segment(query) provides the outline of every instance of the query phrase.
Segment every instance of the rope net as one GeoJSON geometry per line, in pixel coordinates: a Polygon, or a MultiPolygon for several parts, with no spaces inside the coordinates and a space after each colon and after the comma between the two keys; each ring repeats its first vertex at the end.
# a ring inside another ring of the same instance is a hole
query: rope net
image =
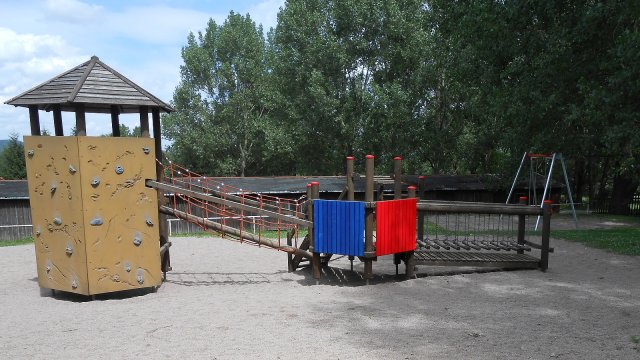
{"type": "Polygon", "coordinates": [[[170,161],[167,165],[159,164],[163,168],[161,181],[167,184],[215,198],[216,202],[184,194],[177,190],[169,194],[170,204],[166,205],[174,210],[187,214],[182,220],[199,226],[202,230],[227,239],[258,246],[267,245],[273,249],[274,242],[279,247],[285,245],[298,246],[299,236],[305,237],[306,229],[299,229],[299,225],[291,222],[292,218],[305,219],[304,210],[307,205],[307,197],[303,196],[297,199],[282,198],[235,187],[227,184],[220,180],[200,175],[170,161]],[[274,215],[266,214],[262,210],[266,210],[274,215]],[[287,235],[291,240],[287,245],[287,235]]]}

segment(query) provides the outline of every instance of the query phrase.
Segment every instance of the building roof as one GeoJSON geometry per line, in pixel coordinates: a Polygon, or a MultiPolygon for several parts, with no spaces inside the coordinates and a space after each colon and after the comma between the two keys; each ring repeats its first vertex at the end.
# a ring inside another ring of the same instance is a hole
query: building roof
{"type": "Polygon", "coordinates": [[[0,180],[0,199],[29,199],[28,185],[27,180],[0,180]]]}
{"type": "Polygon", "coordinates": [[[50,110],[53,105],[59,104],[62,111],[75,111],[75,104],[84,104],[86,113],[111,113],[111,105],[117,106],[120,113],[138,113],[141,106],[157,107],[166,112],[172,112],[173,108],[157,98],[127,78],[105,64],[94,55],[90,60],[79,65],[23,93],[5,102],[10,105],[26,107],[36,105],[41,110],[50,110]]]}

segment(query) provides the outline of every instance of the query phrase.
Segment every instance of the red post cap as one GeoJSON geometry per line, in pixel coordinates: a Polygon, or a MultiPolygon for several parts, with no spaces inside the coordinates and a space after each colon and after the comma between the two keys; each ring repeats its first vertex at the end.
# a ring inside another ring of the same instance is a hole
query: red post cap
{"type": "Polygon", "coordinates": [[[424,175],[420,175],[419,178],[421,180],[425,179],[425,176],[424,175]]]}
{"type": "Polygon", "coordinates": [[[416,186],[408,186],[408,190],[416,190],[416,186]]]}
{"type": "Polygon", "coordinates": [[[528,197],[526,196],[521,196],[520,195],[519,200],[528,200],[528,197]]]}
{"type": "Polygon", "coordinates": [[[310,184],[313,186],[319,186],[319,182],[315,181],[310,184]]]}
{"type": "Polygon", "coordinates": [[[346,159],[349,160],[354,160],[354,157],[352,156],[347,156],[346,159]]]}
{"type": "Polygon", "coordinates": [[[394,157],[394,160],[402,160],[402,157],[401,156],[398,156],[394,157]]]}
{"type": "Polygon", "coordinates": [[[368,159],[374,159],[375,158],[374,155],[366,155],[365,158],[368,159]]]}
{"type": "Polygon", "coordinates": [[[306,186],[307,187],[309,188],[313,185],[311,183],[307,183],[306,186]]]}
{"type": "Polygon", "coordinates": [[[544,202],[542,203],[547,204],[553,204],[552,200],[544,200],[544,202]]]}

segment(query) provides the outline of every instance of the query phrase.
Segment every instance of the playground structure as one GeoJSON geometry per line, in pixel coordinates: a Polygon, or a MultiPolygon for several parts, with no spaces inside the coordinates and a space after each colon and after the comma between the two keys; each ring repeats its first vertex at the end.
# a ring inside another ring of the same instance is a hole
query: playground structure
{"type": "Polygon", "coordinates": [[[415,264],[478,266],[509,268],[548,268],[550,209],[548,204],[540,208],[536,206],[423,201],[425,178],[403,190],[402,158],[394,158],[394,175],[386,178],[374,176],[374,155],[365,158],[365,201],[354,201],[354,157],[347,157],[346,188],[338,201],[319,199],[319,182],[308,183],[306,196],[294,201],[230,187],[222,182],[192,172],[174,163],[163,162],[160,138],[160,111],[169,112],[173,109],[94,57],[88,61],[8,101],[12,105],[29,107],[32,137],[24,137],[39,282],[40,287],[88,295],[140,288],[156,288],[171,269],[167,225],[167,215],[194,223],[227,239],[286,252],[289,272],[310,265],[314,279],[320,279],[322,267],[335,255],[347,256],[353,262],[356,258],[364,263],[363,277],[368,281],[373,277],[373,264],[380,256],[393,255],[396,266],[404,262],[408,278],[415,276],[415,264]],[[85,112],[110,112],[114,137],[86,137],[85,112]],[[141,138],[119,138],[119,112],[140,113],[141,138]],[[41,137],[38,110],[53,111],[55,137],[41,137]],[[65,137],[62,130],[61,110],[75,112],[77,136],[65,137]],[[526,232],[527,216],[543,216],[542,233],[526,232]],[[383,200],[381,184],[390,179],[394,185],[394,200],[383,200]],[[148,112],[152,112],[154,140],[150,138],[148,112]],[[539,258],[526,253],[533,249],[541,250],[539,258]],[[177,198],[186,205],[179,209],[177,198]],[[531,238],[541,236],[540,243],[531,238]]]}

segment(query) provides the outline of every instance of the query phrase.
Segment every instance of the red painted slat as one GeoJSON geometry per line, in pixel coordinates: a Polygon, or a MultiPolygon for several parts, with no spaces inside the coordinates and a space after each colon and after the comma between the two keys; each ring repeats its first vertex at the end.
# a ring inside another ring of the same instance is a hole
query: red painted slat
{"type": "Polygon", "coordinates": [[[376,202],[376,256],[412,251],[416,249],[416,213],[417,199],[414,198],[410,199],[396,200],[376,202]]]}

